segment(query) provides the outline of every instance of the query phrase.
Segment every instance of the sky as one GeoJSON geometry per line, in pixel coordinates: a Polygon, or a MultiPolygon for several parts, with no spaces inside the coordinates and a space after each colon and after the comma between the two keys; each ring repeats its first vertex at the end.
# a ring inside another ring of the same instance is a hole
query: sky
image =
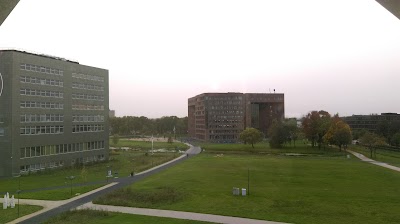
{"type": "Polygon", "coordinates": [[[81,64],[108,69],[110,109],[115,110],[117,116],[145,116],[151,118],[166,116],[187,116],[187,99],[196,95],[207,92],[232,92],[263,93],[276,92],[285,94],[285,117],[300,117],[313,110],[325,110],[333,114],[338,113],[342,116],[389,112],[400,113],[400,104],[398,98],[400,94],[400,21],[374,0],[288,0],[284,1],[268,0],[257,1],[213,0],[192,1],[186,0],[107,1],[101,0],[21,0],[0,28],[0,48],[11,48],[47,54],[76,60],[81,64]]]}

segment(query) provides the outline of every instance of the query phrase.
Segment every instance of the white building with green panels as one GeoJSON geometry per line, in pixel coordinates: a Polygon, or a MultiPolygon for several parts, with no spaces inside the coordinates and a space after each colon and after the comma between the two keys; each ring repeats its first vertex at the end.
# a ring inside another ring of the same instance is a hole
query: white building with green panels
{"type": "Polygon", "coordinates": [[[108,117],[109,107],[108,70],[82,65],[76,62],[56,57],[36,54],[14,50],[0,50],[0,176],[9,176],[27,172],[34,172],[39,170],[73,165],[79,163],[85,163],[108,159],[108,117]]]}

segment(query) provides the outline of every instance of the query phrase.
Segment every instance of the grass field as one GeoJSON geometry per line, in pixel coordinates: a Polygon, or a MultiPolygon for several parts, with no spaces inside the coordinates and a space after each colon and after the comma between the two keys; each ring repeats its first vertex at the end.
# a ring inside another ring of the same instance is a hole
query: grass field
{"type": "Polygon", "coordinates": [[[304,144],[300,141],[297,141],[296,146],[290,145],[284,147],[280,149],[274,149],[270,147],[268,142],[263,142],[255,144],[254,148],[249,144],[241,144],[229,143],[225,144],[205,143],[196,143],[196,145],[200,146],[205,152],[210,153],[218,153],[241,154],[260,154],[275,155],[296,154],[302,154],[305,156],[326,156],[330,157],[341,156],[345,156],[345,154],[337,149],[336,150],[330,147],[318,149],[318,147],[312,147],[304,144]]]}
{"type": "MultiPolygon", "coordinates": [[[[16,205],[16,207],[13,209],[9,208],[5,210],[4,211],[1,207],[0,212],[0,223],[5,223],[9,222],[18,218],[18,211],[17,207],[19,205],[16,205]]],[[[42,209],[42,207],[38,206],[24,205],[20,205],[20,217],[33,213],[42,209]]]]}
{"type": "Polygon", "coordinates": [[[277,150],[259,149],[268,153],[227,154],[206,153],[214,150],[211,148],[204,153],[185,162],[133,185],[126,189],[119,190],[97,199],[96,203],[186,211],[253,218],[258,219],[297,223],[400,223],[400,208],[397,204],[400,200],[400,173],[362,162],[353,157],[346,159],[346,153],[331,149],[327,149],[322,155],[315,153],[315,149],[304,147],[282,150],[288,153],[304,153],[308,156],[286,156],[281,153],[272,153],[277,150]],[[245,197],[232,195],[232,187],[247,188],[248,170],[250,170],[250,196],[245,197]]]}
{"type": "Polygon", "coordinates": [[[51,224],[74,224],[78,223],[93,224],[111,224],[115,223],[124,224],[132,224],[130,223],[141,224],[158,223],[167,224],[206,224],[210,222],[204,222],[185,220],[176,219],[168,218],[155,217],[136,215],[118,213],[114,213],[103,211],[81,210],[75,210],[73,211],[69,211],[49,220],[44,223],[51,224]]]}
{"type": "MultiPolygon", "coordinates": [[[[174,153],[156,153],[145,156],[145,152],[122,151],[122,152],[113,154],[110,161],[89,165],[85,167],[87,175],[82,175],[82,167],[78,168],[68,168],[49,170],[44,170],[43,172],[35,173],[17,178],[0,179],[0,192],[14,192],[18,189],[19,181],[22,190],[36,189],[40,188],[56,186],[70,186],[70,181],[65,178],[72,175],[76,177],[72,182],[74,184],[79,183],[83,183],[102,180],[106,181],[107,170],[111,169],[113,173],[117,172],[120,177],[125,176],[129,176],[130,172],[134,171],[135,173],[143,171],[177,157],[180,154],[174,153]]],[[[70,197],[70,189],[69,187],[65,189],[55,190],[44,192],[29,193],[22,191],[21,198],[28,198],[54,200],[58,200],[65,199],[70,197]]],[[[73,193],[83,193],[101,185],[96,186],[82,187],[73,187],[73,193]]]]}
{"type": "MultiPolygon", "coordinates": [[[[110,146],[113,147],[129,147],[134,149],[143,150],[150,150],[152,149],[152,145],[151,141],[134,141],[127,139],[120,139],[117,145],[113,144],[112,138],[110,138],[110,146]]],[[[153,149],[159,149],[176,150],[174,149],[182,150],[186,150],[190,147],[180,142],[166,143],[168,142],[158,142],[154,141],[153,144],[153,149]]]]}
{"type": "Polygon", "coordinates": [[[21,194],[20,195],[21,198],[26,199],[47,200],[64,200],[73,197],[78,194],[83,194],[98,188],[104,186],[104,184],[97,184],[99,185],[80,186],[76,187],[72,187],[72,196],[71,193],[71,189],[70,187],[59,189],[42,191],[32,192],[25,192],[21,194]]]}

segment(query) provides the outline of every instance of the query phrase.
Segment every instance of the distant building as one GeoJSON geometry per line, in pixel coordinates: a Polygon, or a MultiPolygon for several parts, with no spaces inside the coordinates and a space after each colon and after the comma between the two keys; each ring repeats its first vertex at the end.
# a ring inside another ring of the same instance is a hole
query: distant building
{"type": "Polygon", "coordinates": [[[108,159],[108,107],[109,103],[108,90],[108,70],[82,65],[76,62],[56,57],[13,50],[0,50],[0,176],[9,176],[21,173],[94,161],[108,159]]]}
{"type": "Polygon", "coordinates": [[[352,130],[360,130],[364,129],[369,131],[374,132],[376,131],[379,123],[385,121],[400,121],[400,114],[394,113],[381,113],[381,115],[376,114],[366,115],[355,115],[344,117],[341,118],[349,125],[352,130]]]}
{"type": "Polygon", "coordinates": [[[232,93],[204,93],[188,99],[188,128],[189,136],[201,140],[215,142],[234,142],[238,141],[240,133],[247,127],[251,127],[256,128],[266,134],[271,124],[274,119],[284,119],[284,94],[280,93],[273,94],[261,93],[232,93]]]}
{"type": "Polygon", "coordinates": [[[111,118],[115,117],[115,110],[109,110],[109,117],[111,118]]]}

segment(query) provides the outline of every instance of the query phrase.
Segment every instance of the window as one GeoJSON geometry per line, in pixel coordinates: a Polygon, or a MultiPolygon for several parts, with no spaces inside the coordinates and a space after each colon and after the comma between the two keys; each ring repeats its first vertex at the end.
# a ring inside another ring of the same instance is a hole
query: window
{"type": "Polygon", "coordinates": [[[0,136],[4,136],[5,133],[4,128],[0,127],[0,136]]]}

